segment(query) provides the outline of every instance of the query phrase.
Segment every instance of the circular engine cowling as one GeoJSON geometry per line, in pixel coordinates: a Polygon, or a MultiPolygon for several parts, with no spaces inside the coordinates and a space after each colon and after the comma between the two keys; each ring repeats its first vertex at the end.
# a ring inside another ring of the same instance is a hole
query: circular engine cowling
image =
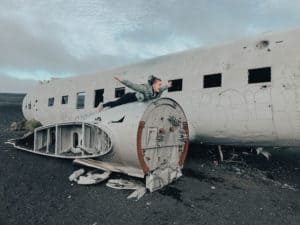
{"type": "Polygon", "coordinates": [[[140,102],[130,103],[106,110],[88,119],[89,122],[93,121],[100,127],[110,136],[113,146],[111,152],[106,155],[101,157],[98,162],[93,159],[93,164],[108,167],[113,171],[122,172],[133,176],[142,177],[146,176],[149,185],[153,186],[152,190],[155,190],[157,186],[163,186],[175,179],[181,176],[181,169],[187,154],[189,139],[188,137],[189,133],[187,119],[181,106],[175,101],[169,98],[161,98],[150,102],[140,102]]]}

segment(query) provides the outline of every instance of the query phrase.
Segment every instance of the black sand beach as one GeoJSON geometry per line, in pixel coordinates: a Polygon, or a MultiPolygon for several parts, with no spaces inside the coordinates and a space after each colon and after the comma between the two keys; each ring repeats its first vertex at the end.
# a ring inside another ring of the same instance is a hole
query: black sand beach
{"type": "MultiPolygon", "coordinates": [[[[22,95],[0,94],[0,225],[35,224],[71,224],[75,225],[138,224],[182,224],[186,225],[193,224],[265,224],[288,224],[293,225],[300,224],[300,149],[273,150],[271,160],[266,160],[263,156],[250,153],[246,154],[241,154],[232,162],[215,163],[218,156],[210,147],[191,145],[183,172],[183,177],[162,190],[152,193],[147,193],[140,201],[128,200],[127,197],[131,191],[113,189],[106,187],[104,183],[92,186],[82,186],[70,183],[68,177],[78,166],[73,165],[72,161],[59,159],[48,158],[20,151],[3,143],[9,139],[21,136],[24,132],[10,132],[9,127],[12,121],[22,121],[21,103],[22,95]]],[[[113,177],[129,178],[123,175],[114,174],[113,177]]],[[[230,157],[225,154],[225,158],[230,157]]]]}

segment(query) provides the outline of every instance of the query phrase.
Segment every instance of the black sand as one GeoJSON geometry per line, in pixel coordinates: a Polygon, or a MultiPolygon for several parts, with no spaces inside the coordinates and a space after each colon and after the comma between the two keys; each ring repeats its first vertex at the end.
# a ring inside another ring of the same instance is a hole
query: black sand
{"type": "MultiPolygon", "coordinates": [[[[20,136],[23,132],[13,132],[9,131],[10,122],[22,120],[21,105],[21,96],[0,94],[0,148],[0,225],[27,224],[78,224],[82,225],[103,224],[186,224],[252,224],[300,224],[300,160],[300,149],[276,150],[269,161],[255,154],[241,155],[236,159],[237,163],[224,163],[216,165],[212,162],[218,156],[211,150],[211,147],[191,146],[183,172],[184,176],[176,182],[161,190],[153,193],[147,193],[140,201],[126,200],[131,191],[110,189],[103,184],[92,186],[85,186],[73,185],[68,181],[68,177],[77,167],[68,160],[46,158],[17,150],[8,145],[3,144],[6,140],[20,136]]],[[[129,178],[122,175],[112,175],[116,177],[129,178]]]]}

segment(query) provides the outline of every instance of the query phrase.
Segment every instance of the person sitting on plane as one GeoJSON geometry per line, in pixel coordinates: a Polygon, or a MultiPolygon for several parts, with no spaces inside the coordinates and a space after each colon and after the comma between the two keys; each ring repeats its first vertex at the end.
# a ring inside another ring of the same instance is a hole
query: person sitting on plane
{"type": "Polygon", "coordinates": [[[127,93],[120,98],[114,101],[112,101],[105,103],[100,103],[98,107],[97,107],[99,112],[103,110],[106,107],[115,107],[124,104],[137,101],[141,102],[159,98],[165,90],[172,86],[172,82],[170,81],[169,80],[167,85],[162,86],[162,80],[159,78],[152,75],[150,75],[147,84],[136,84],[128,80],[124,80],[118,77],[114,77],[114,80],[115,79],[129,88],[137,92],[131,92],[127,93]]]}

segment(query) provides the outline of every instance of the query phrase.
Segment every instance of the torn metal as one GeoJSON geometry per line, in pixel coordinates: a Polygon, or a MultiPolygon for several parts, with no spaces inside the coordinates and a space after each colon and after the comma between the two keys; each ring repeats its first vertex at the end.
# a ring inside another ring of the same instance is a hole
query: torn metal
{"type": "Polygon", "coordinates": [[[144,185],[140,184],[130,181],[122,179],[110,179],[106,184],[106,186],[116,189],[135,190],[126,198],[131,199],[133,199],[131,198],[138,200],[145,195],[146,191],[146,187],[145,189],[144,185]]]}
{"type": "Polygon", "coordinates": [[[110,177],[111,171],[105,171],[101,173],[95,171],[91,171],[86,174],[87,175],[82,175],[78,177],[78,178],[75,182],[78,184],[85,185],[96,184],[104,181],[110,177]]]}
{"type": "Polygon", "coordinates": [[[75,171],[69,176],[69,181],[74,182],[75,182],[78,184],[85,185],[96,184],[101,182],[109,178],[111,171],[105,171],[101,173],[100,174],[99,170],[90,171],[88,172],[84,175],[85,171],[84,169],[80,169],[75,171]]]}
{"type": "Polygon", "coordinates": [[[75,171],[69,176],[69,181],[72,181],[70,182],[75,181],[79,178],[78,177],[85,173],[85,170],[84,169],[80,169],[75,171]]]}
{"type": "Polygon", "coordinates": [[[261,155],[260,154],[264,156],[268,161],[271,156],[271,152],[270,154],[269,152],[264,150],[262,147],[259,147],[255,149],[257,154],[257,155],[261,155]]]}
{"type": "Polygon", "coordinates": [[[7,143],[12,145],[16,148],[37,154],[61,158],[89,158],[98,157],[107,153],[112,149],[112,143],[108,134],[100,127],[96,124],[84,122],[69,122],[67,123],[63,123],[39,127],[32,132],[27,133],[22,138],[9,140],[7,143]]]}
{"type": "MultiPolygon", "coordinates": [[[[146,182],[146,188],[152,192],[161,188],[177,179],[182,175],[181,171],[187,154],[189,141],[189,130],[186,116],[183,110],[179,104],[170,98],[161,98],[148,102],[136,102],[123,105],[88,116],[84,121],[74,121],[62,123],[51,124],[37,128],[32,132],[19,139],[11,140],[8,142],[19,149],[42,155],[63,158],[75,159],[74,163],[106,171],[102,174],[95,174],[89,173],[84,176],[82,170],[78,171],[71,175],[69,179],[81,184],[91,184],[98,183],[108,178],[111,172],[117,172],[136,177],[145,178],[146,182]]],[[[139,193],[133,195],[139,196],[139,193]]]]}

